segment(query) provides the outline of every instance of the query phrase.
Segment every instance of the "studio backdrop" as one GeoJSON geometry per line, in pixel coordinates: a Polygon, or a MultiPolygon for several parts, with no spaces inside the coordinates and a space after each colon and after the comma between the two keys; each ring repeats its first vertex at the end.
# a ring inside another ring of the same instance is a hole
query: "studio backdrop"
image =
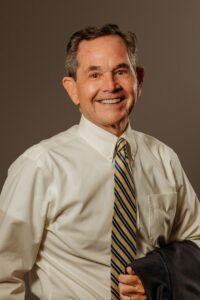
{"type": "MultiPolygon", "coordinates": [[[[156,0],[148,1],[142,0],[108,1],[104,0],[100,1],[88,0],[83,1],[51,0],[10,0],[6,1],[0,0],[0,29],[1,33],[0,46],[1,64],[0,81],[1,85],[0,94],[1,103],[0,116],[1,144],[0,151],[1,165],[0,182],[1,188],[4,183],[9,165],[23,152],[32,145],[40,141],[68,128],[79,121],[80,114],[77,108],[73,105],[63,89],[61,82],[62,78],[65,74],[64,65],[66,43],[73,32],[90,25],[102,25],[106,23],[117,23],[123,31],[134,31],[138,37],[139,57],[139,63],[145,68],[145,76],[142,94],[131,116],[131,122],[134,129],[153,135],[173,148],[177,153],[186,172],[196,192],[200,194],[199,178],[200,174],[199,162],[200,144],[199,134],[200,124],[199,112],[200,108],[200,37],[199,33],[200,23],[199,13],[200,9],[200,0],[172,0],[164,1],[156,0]]],[[[36,299],[27,291],[26,299],[36,299]]]]}

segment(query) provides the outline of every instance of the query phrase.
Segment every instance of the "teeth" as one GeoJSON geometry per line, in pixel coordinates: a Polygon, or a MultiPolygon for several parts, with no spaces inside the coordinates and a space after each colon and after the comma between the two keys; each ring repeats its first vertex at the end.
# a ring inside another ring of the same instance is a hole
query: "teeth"
{"type": "Polygon", "coordinates": [[[122,100],[119,98],[115,98],[117,99],[105,99],[100,101],[101,103],[108,104],[114,104],[119,102],[122,100]]]}

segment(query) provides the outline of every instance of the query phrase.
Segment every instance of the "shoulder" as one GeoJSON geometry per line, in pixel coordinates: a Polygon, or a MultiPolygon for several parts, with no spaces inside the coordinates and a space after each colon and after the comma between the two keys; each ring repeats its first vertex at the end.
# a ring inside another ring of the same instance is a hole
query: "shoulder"
{"type": "Polygon", "coordinates": [[[182,166],[178,157],[175,151],[170,147],[158,139],[147,134],[142,133],[137,131],[133,131],[134,136],[137,146],[137,154],[139,158],[145,165],[157,167],[164,172],[165,175],[168,179],[173,185],[181,186],[183,170],[182,166]]]}
{"type": "Polygon", "coordinates": [[[146,151],[151,153],[155,158],[159,160],[159,161],[164,159],[167,160],[177,160],[177,155],[174,150],[163,142],[156,138],[150,135],[137,131],[133,130],[133,132],[137,145],[138,149],[143,151],[146,150],[146,151]]]}
{"type": "Polygon", "coordinates": [[[71,143],[72,141],[77,139],[77,131],[78,125],[75,125],[65,131],[59,133],[47,139],[41,141],[37,144],[34,145],[29,148],[16,159],[11,165],[8,171],[8,173],[15,170],[22,168],[25,166],[30,166],[28,167],[34,166],[38,168],[48,168],[49,161],[51,160],[52,152],[59,152],[61,148],[63,148],[67,149],[71,143]]]}

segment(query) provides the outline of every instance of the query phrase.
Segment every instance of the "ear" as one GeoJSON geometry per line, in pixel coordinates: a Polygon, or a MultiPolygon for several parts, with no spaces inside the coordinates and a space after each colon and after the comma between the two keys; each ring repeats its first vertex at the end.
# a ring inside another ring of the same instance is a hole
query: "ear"
{"type": "Polygon", "coordinates": [[[138,84],[138,98],[141,94],[141,88],[143,83],[144,77],[144,68],[139,66],[137,67],[136,68],[136,73],[138,84]]]}
{"type": "Polygon", "coordinates": [[[75,105],[79,105],[80,102],[79,101],[77,93],[76,82],[72,77],[64,77],[62,81],[63,86],[66,91],[75,105]]]}

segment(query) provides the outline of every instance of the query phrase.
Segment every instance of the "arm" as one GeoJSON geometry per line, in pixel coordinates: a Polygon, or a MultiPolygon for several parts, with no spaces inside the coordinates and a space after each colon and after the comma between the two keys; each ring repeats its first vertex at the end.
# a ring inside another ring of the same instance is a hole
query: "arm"
{"type": "Polygon", "coordinates": [[[47,208],[46,199],[46,192],[47,180],[42,169],[33,161],[23,155],[12,166],[2,192],[0,200],[0,300],[20,300],[24,299],[24,293],[25,289],[24,280],[24,274],[31,269],[36,259],[42,236],[45,220],[45,216],[47,208]]]}
{"type": "Polygon", "coordinates": [[[171,162],[171,166],[174,176],[176,184],[177,194],[177,205],[175,219],[173,227],[171,233],[170,237],[169,242],[178,241],[189,240],[193,242],[200,247],[200,202],[191,185],[186,175],[176,154],[175,153],[171,162]]]}

